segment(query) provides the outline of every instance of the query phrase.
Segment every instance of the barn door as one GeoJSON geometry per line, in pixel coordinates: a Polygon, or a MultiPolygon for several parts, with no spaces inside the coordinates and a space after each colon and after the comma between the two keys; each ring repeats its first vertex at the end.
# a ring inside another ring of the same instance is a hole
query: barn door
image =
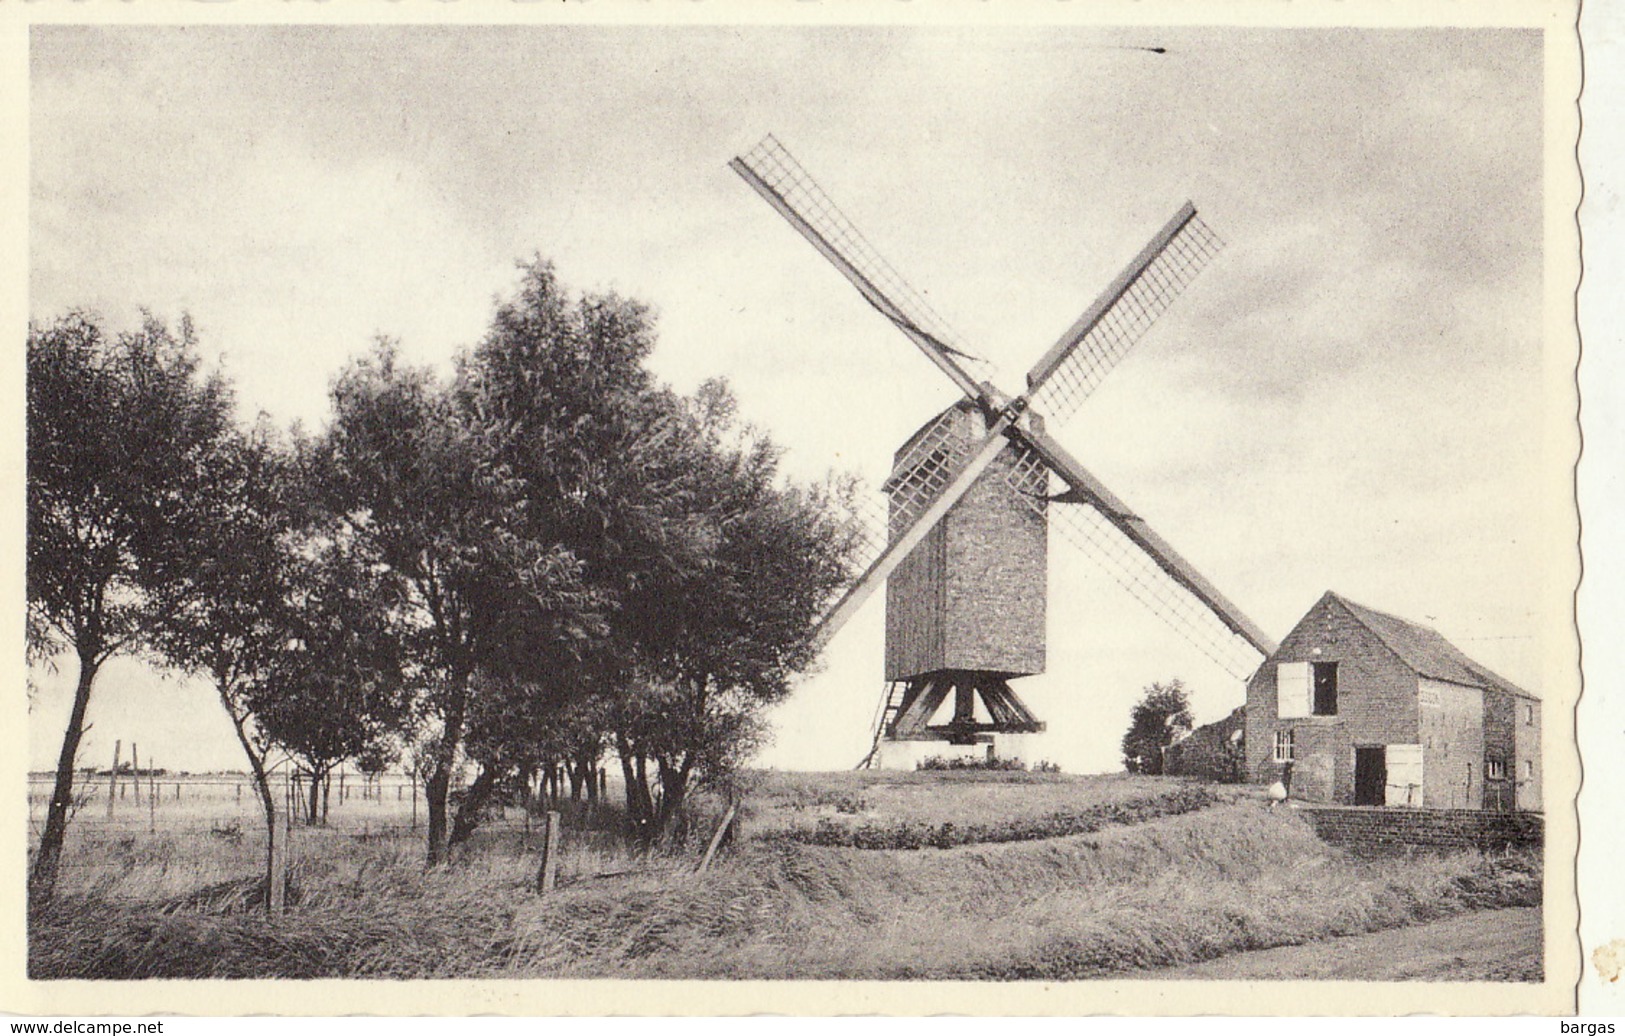
{"type": "Polygon", "coordinates": [[[1386,745],[1387,780],[1386,785],[1386,805],[1423,806],[1423,769],[1422,746],[1417,744],[1386,745]]]}
{"type": "Polygon", "coordinates": [[[1355,748],[1355,805],[1383,805],[1385,801],[1385,787],[1387,780],[1387,772],[1385,762],[1385,750],[1383,746],[1369,746],[1355,748]]]}

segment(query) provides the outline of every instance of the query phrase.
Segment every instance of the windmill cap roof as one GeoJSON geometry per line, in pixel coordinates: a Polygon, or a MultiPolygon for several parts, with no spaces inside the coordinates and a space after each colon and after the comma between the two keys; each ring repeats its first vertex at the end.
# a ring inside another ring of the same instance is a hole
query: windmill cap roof
{"type": "Polygon", "coordinates": [[[928,432],[932,430],[944,415],[954,411],[969,412],[975,408],[975,403],[962,397],[940,411],[939,411],[921,425],[894,453],[894,467],[900,463],[928,432]]]}
{"type": "Polygon", "coordinates": [[[1432,628],[1361,605],[1331,591],[1327,591],[1325,598],[1339,603],[1420,676],[1463,685],[1494,689],[1531,699],[1538,697],[1471,659],[1432,628]]]}

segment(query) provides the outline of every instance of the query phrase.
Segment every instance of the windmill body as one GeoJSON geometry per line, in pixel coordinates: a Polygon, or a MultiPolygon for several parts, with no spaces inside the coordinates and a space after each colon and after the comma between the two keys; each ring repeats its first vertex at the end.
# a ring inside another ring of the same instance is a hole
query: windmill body
{"type": "Polygon", "coordinates": [[[1243,680],[1277,645],[1123,501],[1100,482],[1047,431],[1039,410],[1056,422],[1069,417],[1223,246],[1187,202],[1028,371],[1022,391],[1013,397],[994,387],[991,370],[877,251],[779,142],[771,136],[729,165],[961,391],[964,398],[927,423],[901,447],[886,485],[887,521],[871,563],[820,621],[819,641],[831,638],[883,583],[887,588],[885,675],[889,685],[875,724],[870,764],[885,741],[941,740],[964,745],[1044,729],[1008,684],[1011,679],[1043,672],[1048,529],[1054,528],[1186,639],[1243,680]],[[932,721],[951,702],[949,719],[932,721]]]}
{"type": "MultiPolygon", "coordinates": [[[[1009,680],[1044,672],[1048,545],[1043,479],[1034,477],[1029,488],[1041,505],[1034,509],[1011,493],[1009,480],[1022,477],[1018,445],[1011,443],[897,567],[886,582],[885,678],[893,688],[884,737],[890,740],[943,740],[962,745],[986,741],[996,734],[1036,733],[1044,729],[1011,688],[1009,680]],[[945,723],[931,723],[936,713],[950,703],[953,717],[945,723]]],[[[941,458],[922,454],[922,440],[935,432],[951,436],[962,448],[938,450],[938,454],[967,451],[988,434],[987,418],[969,401],[960,401],[928,423],[898,450],[887,490],[907,484],[920,466],[941,458]]],[[[899,533],[907,509],[901,493],[888,514],[899,533]]]]}

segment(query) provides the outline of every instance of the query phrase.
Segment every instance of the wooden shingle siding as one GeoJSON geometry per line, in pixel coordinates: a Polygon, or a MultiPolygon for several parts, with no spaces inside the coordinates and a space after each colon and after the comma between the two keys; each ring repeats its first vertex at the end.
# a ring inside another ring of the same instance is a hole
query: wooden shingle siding
{"type": "Polygon", "coordinates": [[[886,608],[885,677],[888,682],[902,680],[940,668],[945,649],[946,543],[945,527],[940,523],[899,565],[886,582],[886,608]]]}
{"type": "MultiPolygon", "coordinates": [[[[1012,676],[1036,674],[1044,671],[1047,576],[1047,529],[1044,517],[1012,493],[1005,480],[1017,461],[1013,447],[1006,449],[891,576],[887,585],[886,678],[892,682],[942,670],[979,670],[1012,676]]],[[[969,442],[978,442],[987,432],[979,411],[956,406],[956,432],[969,442]]]]}

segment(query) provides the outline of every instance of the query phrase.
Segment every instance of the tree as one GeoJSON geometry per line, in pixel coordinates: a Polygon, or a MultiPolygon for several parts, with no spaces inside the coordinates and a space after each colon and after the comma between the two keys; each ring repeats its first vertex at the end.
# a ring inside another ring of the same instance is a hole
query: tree
{"type": "Polygon", "coordinates": [[[73,769],[97,672],[113,654],[145,649],[185,602],[201,531],[223,499],[212,477],[218,450],[232,428],[232,395],[221,376],[202,377],[191,323],[183,318],[176,333],[148,314],[139,329],[108,340],[93,317],[77,312],[46,326],[30,326],[27,344],[27,624],[30,653],[37,660],[70,650],[79,662],[74,699],[58,760],[52,797],[29,881],[31,897],[42,903],[53,897],[73,791],[73,769]]]}
{"type": "Polygon", "coordinates": [[[402,726],[408,705],[403,652],[390,626],[396,602],[392,584],[358,544],[343,536],[316,532],[293,545],[286,570],[284,595],[278,606],[280,638],[259,680],[251,687],[247,701],[265,738],[298,760],[309,779],[307,823],[326,822],[325,796],[331,771],[342,761],[381,752],[391,734],[402,726]]]}
{"type": "Polygon", "coordinates": [[[1189,694],[1182,681],[1176,678],[1166,683],[1155,682],[1144,690],[1142,700],[1133,707],[1130,727],[1121,744],[1125,768],[1129,773],[1159,775],[1163,772],[1163,749],[1178,737],[1191,731],[1195,722],[1189,704],[1189,694]]]}
{"type": "MultiPolygon", "coordinates": [[[[297,519],[290,501],[290,460],[263,422],[250,433],[233,435],[222,444],[211,474],[225,501],[194,542],[199,556],[177,619],[161,630],[156,647],[173,664],[211,680],[247,760],[265,821],[267,889],[275,879],[276,803],[269,781],[267,756],[270,745],[255,713],[289,637],[288,578],[292,563],[285,541],[297,519]]],[[[266,897],[267,910],[274,910],[279,898],[273,890],[266,897]]]]}
{"type": "MultiPolygon", "coordinates": [[[[486,471],[490,503],[467,603],[480,635],[462,654],[469,668],[441,717],[440,759],[449,773],[459,739],[480,768],[447,840],[447,847],[468,837],[497,782],[522,771],[556,764],[565,747],[558,736],[579,703],[625,668],[606,621],[655,569],[671,567],[692,553],[681,523],[668,520],[681,503],[661,474],[663,420],[674,396],[655,387],[644,365],[655,336],[647,308],[613,294],[573,296],[560,284],[551,265],[537,259],[522,265],[518,291],[497,307],[490,329],[474,349],[460,359],[448,396],[450,411],[486,471]]],[[[431,839],[437,790],[430,786],[431,839]]],[[[583,756],[589,747],[578,738],[570,743],[583,756]]]]}
{"type": "Polygon", "coordinates": [[[734,401],[724,382],[712,380],[687,401],[668,446],[684,476],[676,494],[692,539],[705,545],[700,562],[658,569],[614,617],[639,662],[638,677],[621,699],[614,724],[631,819],[651,841],[661,836],[680,814],[693,778],[721,779],[761,742],[760,709],[788,695],[794,677],[814,662],[816,622],[832,596],[848,582],[861,532],[852,518],[848,484],[798,486],[780,478],[778,450],[768,438],[736,421],[734,401]]]}
{"type": "Polygon", "coordinates": [[[428,809],[428,863],[433,866],[447,859],[449,789],[462,752],[476,675],[482,668],[517,671],[552,644],[587,639],[597,620],[600,601],[581,581],[580,563],[564,544],[535,536],[526,484],[503,465],[497,448],[508,427],[471,406],[480,394],[444,386],[429,371],[402,366],[395,346],[382,341],[370,356],[352,364],[334,384],[334,419],[322,448],[326,473],[322,480],[328,505],[345,530],[375,558],[398,600],[391,627],[419,689],[418,707],[427,725],[422,738],[433,744],[425,786],[428,809]]]}

